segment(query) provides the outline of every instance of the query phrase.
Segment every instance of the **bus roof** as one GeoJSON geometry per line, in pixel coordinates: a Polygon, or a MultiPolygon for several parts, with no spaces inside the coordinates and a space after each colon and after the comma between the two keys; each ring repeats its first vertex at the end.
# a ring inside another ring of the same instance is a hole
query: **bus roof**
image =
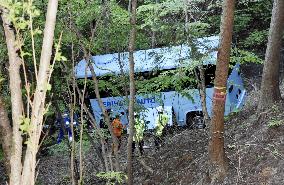
{"type": "MultiPolygon", "coordinates": [[[[189,54],[190,48],[186,45],[179,45],[181,46],[176,46],[143,50],[139,50],[134,52],[135,65],[135,72],[145,72],[155,70],[174,69],[180,66],[186,65],[188,66],[194,60],[191,60],[189,54]]],[[[122,66],[125,73],[128,73],[129,69],[128,56],[130,52],[125,52],[121,53],[117,53],[101,55],[92,56],[93,64],[94,69],[97,76],[101,76],[109,74],[120,74],[122,66]]],[[[217,49],[219,42],[219,36],[211,36],[197,39],[194,44],[195,44],[198,51],[202,56],[202,60],[204,65],[212,64],[216,64],[217,54],[217,49]]],[[[75,74],[76,78],[84,78],[85,76],[86,63],[85,58],[79,62],[75,68],[75,74]]],[[[88,67],[87,72],[87,78],[92,76],[90,71],[88,67]]]]}

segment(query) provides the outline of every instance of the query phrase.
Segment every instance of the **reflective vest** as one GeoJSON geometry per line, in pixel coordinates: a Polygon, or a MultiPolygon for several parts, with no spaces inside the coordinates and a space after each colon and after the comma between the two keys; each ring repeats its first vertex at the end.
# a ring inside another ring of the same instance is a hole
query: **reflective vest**
{"type": "Polygon", "coordinates": [[[155,134],[158,136],[161,136],[164,128],[167,124],[169,120],[168,116],[165,114],[160,114],[159,113],[158,118],[156,122],[155,134]]]}
{"type": "Polygon", "coordinates": [[[142,141],[143,139],[143,137],[145,129],[145,125],[144,120],[137,118],[135,118],[134,121],[135,122],[134,127],[135,131],[134,134],[133,141],[138,142],[142,141]]]}

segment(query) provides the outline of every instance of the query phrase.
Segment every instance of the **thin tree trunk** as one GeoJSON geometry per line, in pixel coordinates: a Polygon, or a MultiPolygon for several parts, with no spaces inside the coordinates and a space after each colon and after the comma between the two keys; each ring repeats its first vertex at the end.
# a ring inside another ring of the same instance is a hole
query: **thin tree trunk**
{"type": "MultiPolygon", "coordinates": [[[[109,115],[107,113],[104,105],[99,93],[98,82],[94,69],[92,63],[88,62],[89,63],[88,67],[89,67],[92,74],[92,78],[94,83],[95,89],[95,94],[98,101],[100,107],[103,113],[111,135],[113,143],[114,143],[114,149],[115,161],[115,165],[116,171],[120,171],[119,159],[118,154],[118,140],[116,136],[114,134],[111,126],[110,119],[109,115]]],[[[86,57],[86,61],[90,61],[90,56],[86,57]]]]}
{"type": "Polygon", "coordinates": [[[156,31],[152,30],[151,41],[151,48],[155,48],[156,46],[156,31]]]}
{"type": "MultiPolygon", "coordinates": [[[[72,103],[71,101],[70,108],[70,123],[72,138],[71,144],[70,163],[70,170],[72,185],[77,185],[78,183],[78,178],[76,164],[76,152],[75,148],[74,131],[73,123],[74,121],[74,105],[76,104],[75,101],[76,101],[74,98],[72,103]]],[[[75,92],[74,95],[76,94],[75,92]]],[[[67,136],[69,137],[69,135],[67,136]]],[[[69,140],[69,138],[67,139],[69,140]]]]}
{"type": "MultiPolygon", "coordinates": [[[[156,24],[155,24],[151,31],[151,48],[155,48],[156,46],[156,26],[157,28],[156,24]]],[[[159,0],[157,0],[155,1],[156,5],[159,3],[159,0]]],[[[157,13],[154,9],[155,12],[154,12],[157,16],[157,13]]]]}
{"type": "MultiPolygon", "coordinates": [[[[125,73],[123,68],[124,66],[124,65],[121,60],[120,53],[118,53],[118,60],[119,62],[120,72],[124,82],[127,82],[127,77],[125,73]]],[[[125,102],[129,102],[128,93],[128,88],[127,83],[123,83],[124,97],[125,95],[125,102]]],[[[129,123],[129,114],[127,110],[125,113],[127,119],[127,123],[129,123]]]]}
{"type": "Polygon", "coordinates": [[[6,9],[2,9],[2,14],[3,26],[5,34],[7,47],[8,51],[9,61],[9,85],[11,96],[12,115],[13,127],[12,147],[10,163],[11,167],[10,180],[10,185],[20,185],[21,180],[22,164],[21,160],[22,158],[22,138],[20,129],[19,129],[23,113],[23,105],[21,87],[20,67],[22,62],[17,53],[16,42],[14,31],[12,27],[11,23],[8,18],[8,13],[6,9]]]}
{"type": "Polygon", "coordinates": [[[22,178],[22,184],[29,185],[33,185],[35,182],[36,157],[36,155],[38,150],[38,146],[43,124],[43,116],[45,108],[45,101],[48,81],[50,70],[50,65],[52,50],[56,18],[58,4],[58,0],[49,0],[48,5],[44,34],[40,62],[38,76],[37,84],[33,102],[31,120],[31,125],[35,125],[30,135],[29,142],[26,153],[25,158],[23,171],[22,178]]]}
{"type": "MultiPolygon", "coordinates": [[[[83,184],[83,159],[82,146],[83,138],[84,120],[84,114],[83,116],[84,110],[84,104],[85,96],[87,81],[87,68],[86,66],[85,71],[84,85],[83,92],[79,94],[81,94],[81,96],[79,98],[81,106],[80,107],[81,126],[80,129],[80,151],[79,155],[80,159],[80,176],[79,183],[80,185],[83,184]]],[[[74,77],[74,95],[75,93],[75,85],[76,83],[75,78],[75,74],[74,77]]],[[[74,68],[74,62],[73,65],[73,71],[75,71],[74,68]]],[[[99,153],[98,154],[99,156],[99,153]]]]}
{"type": "Polygon", "coordinates": [[[266,108],[270,107],[276,101],[280,101],[281,97],[279,85],[279,74],[280,58],[280,54],[282,39],[284,28],[284,0],[274,0],[272,15],[270,26],[268,41],[267,47],[266,49],[265,60],[261,85],[261,92],[258,107],[259,112],[266,108]]]}
{"type": "MultiPolygon", "coordinates": [[[[109,0],[103,0],[102,4],[103,8],[102,10],[103,20],[103,24],[105,28],[110,28],[109,27],[110,19],[110,14],[109,10],[110,10],[109,0]]],[[[108,29],[107,29],[104,36],[104,48],[106,53],[109,53],[110,49],[109,37],[109,33],[108,29]]]]}
{"type": "Polygon", "coordinates": [[[129,15],[131,12],[131,8],[132,0],[128,0],[128,9],[129,15]]]}
{"type": "Polygon", "coordinates": [[[135,66],[134,57],[135,44],[136,34],[136,14],[137,0],[132,0],[131,13],[131,17],[130,21],[132,28],[130,33],[129,46],[129,74],[130,88],[129,109],[129,133],[127,147],[127,169],[128,181],[128,185],[133,185],[133,173],[132,150],[132,146],[134,131],[134,112],[135,94],[135,90],[134,69],[134,64],[135,66]]]}
{"type": "MultiPolygon", "coordinates": [[[[96,63],[95,62],[87,50],[83,43],[80,42],[80,45],[83,51],[86,62],[90,70],[92,75],[92,79],[94,83],[95,93],[96,97],[98,101],[99,106],[101,109],[104,116],[106,122],[108,126],[114,146],[115,163],[116,171],[120,171],[119,159],[118,152],[118,140],[116,136],[114,134],[111,126],[110,119],[110,118],[107,112],[100,95],[99,90],[98,80],[93,66],[92,63],[96,63]]],[[[71,23],[71,29],[73,29],[79,39],[83,39],[84,38],[83,36],[78,30],[72,22],[71,23]]]]}
{"type": "Polygon", "coordinates": [[[223,11],[221,19],[220,36],[220,44],[217,57],[217,61],[216,68],[214,85],[213,106],[212,116],[210,133],[211,135],[209,142],[209,157],[212,171],[211,172],[211,179],[213,182],[217,180],[222,180],[226,175],[228,167],[228,162],[225,154],[224,143],[224,118],[226,91],[226,84],[228,75],[230,55],[232,37],[234,14],[235,0],[225,0],[223,3],[223,11]]]}
{"type": "Polygon", "coordinates": [[[198,88],[201,100],[202,110],[204,121],[206,125],[207,125],[210,118],[209,117],[207,109],[206,98],[206,89],[205,78],[205,74],[204,69],[202,63],[198,68],[199,70],[195,69],[197,70],[194,70],[195,76],[197,80],[198,88]],[[198,75],[198,70],[199,72],[199,74],[198,75]]]}
{"type": "MultiPolygon", "coordinates": [[[[125,81],[127,81],[127,77],[125,73],[123,68],[124,66],[123,62],[122,64],[123,61],[121,60],[120,53],[118,53],[118,59],[120,71],[122,78],[123,76],[123,81],[127,82],[125,81]]],[[[128,101],[128,96],[127,83],[124,83],[123,86],[124,93],[126,100],[127,103],[128,101]]]]}
{"type": "MultiPolygon", "coordinates": [[[[203,66],[203,62],[198,66],[199,72],[199,76],[196,70],[195,71],[195,75],[197,80],[199,93],[200,93],[202,108],[204,119],[206,126],[208,125],[209,117],[207,109],[206,100],[206,89],[205,78],[205,74],[203,66]]],[[[196,55],[197,52],[198,54],[198,50],[197,48],[191,39],[190,39],[188,27],[189,20],[188,11],[188,5],[189,1],[185,0],[184,0],[184,4],[185,22],[185,30],[187,34],[187,42],[191,48],[191,52],[190,54],[194,59],[197,58],[196,55]]]]}
{"type": "MultiPolygon", "coordinates": [[[[76,80],[74,74],[72,77],[72,85],[73,91],[72,93],[70,89],[69,92],[72,100],[70,108],[71,115],[71,122],[70,124],[72,136],[73,138],[71,143],[70,164],[70,171],[71,175],[72,185],[77,185],[78,183],[78,177],[76,171],[75,173],[76,167],[75,169],[76,163],[75,165],[76,157],[75,144],[74,133],[74,129],[73,125],[74,119],[74,109],[76,105],[76,80]],[[73,97],[72,95],[73,93],[73,97]]],[[[75,62],[74,53],[74,48],[73,41],[71,46],[72,62],[72,71],[74,71],[75,62]]]]}
{"type": "MultiPolygon", "coordinates": [[[[83,103],[83,108],[85,112],[86,112],[90,119],[92,126],[96,129],[99,134],[98,134],[100,138],[101,147],[102,151],[100,151],[98,147],[95,144],[93,140],[91,142],[92,144],[95,148],[98,156],[102,163],[103,167],[105,171],[109,171],[108,167],[106,154],[105,149],[105,145],[103,140],[103,136],[99,127],[97,126],[96,121],[93,115],[87,107],[86,104],[81,102],[82,105],[83,103]]],[[[78,87],[77,84],[75,84],[77,92],[79,96],[79,99],[82,99],[82,95],[83,96],[78,87]]],[[[91,137],[87,132],[88,137],[91,138],[91,137]]]]}
{"type": "Polygon", "coordinates": [[[200,79],[200,87],[199,92],[200,92],[202,108],[204,119],[206,126],[207,126],[209,119],[210,119],[208,114],[206,100],[206,85],[205,72],[202,64],[200,67],[199,65],[200,79]]]}
{"type": "Polygon", "coordinates": [[[0,97],[0,142],[2,145],[3,150],[4,154],[4,162],[6,173],[6,174],[10,174],[10,169],[11,171],[10,164],[11,151],[12,143],[12,128],[10,124],[10,120],[9,120],[7,111],[6,110],[4,102],[1,96],[0,97]]]}

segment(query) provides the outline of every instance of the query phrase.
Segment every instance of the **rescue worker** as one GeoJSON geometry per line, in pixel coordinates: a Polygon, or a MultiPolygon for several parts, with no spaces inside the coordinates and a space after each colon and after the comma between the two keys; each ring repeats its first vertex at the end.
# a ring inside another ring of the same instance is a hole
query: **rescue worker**
{"type": "Polygon", "coordinates": [[[134,133],[132,147],[132,154],[134,154],[135,148],[135,147],[138,143],[139,150],[141,155],[143,155],[144,151],[143,149],[144,143],[143,137],[144,135],[145,127],[145,123],[143,119],[140,119],[139,115],[137,114],[135,114],[134,117],[134,133]]]}
{"type": "MultiPolygon", "coordinates": [[[[68,114],[68,112],[64,112],[64,114],[62,114],[63,124],[65,125],[61,126],[61,122],[62,121],[58,120],[57,121],[60,126],[60,129],[59,134],[57,140],[58,145],[62,140],[64,136],[64,129],[65,129],[68,135],[68,138],[69,142],[72,142],[73,139],[72,134],[71,126],[70,124],[71,120],[68,114]]],[[[76,125],[77,127],[77,121],[76,123],[77,118],[75,114],[74,113],[73,129],[76,125]]]]}
{"type": "Polygon", "coordinates": [[[159,149],[163,141],[163,131],[166,125],[168,124],[169,118],[167,114],[165,114],[163,110],[160,110],[158,113],[158,118],[156,122],[155,133],[155,139],[154,137],[155,147],[156,145],[157,149],[159,149]]]}
{"type": "MultiPolygon", "coordinates": [[[[118,150],[120,149],[121,143],[121,138],[123,127],[123,126],[120,120],[120,116],[118,115],[117,114],[115,118],[112,122],[112,129],[115,136],[117,137],[118,141],[118,150]]],[[[114,151],[114,143],[112,146],[112,154],[114,151]]]]}

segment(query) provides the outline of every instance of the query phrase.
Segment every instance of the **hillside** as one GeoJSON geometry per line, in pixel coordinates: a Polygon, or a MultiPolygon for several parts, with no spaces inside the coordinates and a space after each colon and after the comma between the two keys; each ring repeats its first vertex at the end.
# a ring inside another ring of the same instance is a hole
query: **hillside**
{"type": "MultiPolygon", "coordinates": [[[[258,95],[258,91],[251,91],[247,99],[246,104],[243,110],[226,118],[225,129],[225,146],[230,166],[228,175],[223,184],[246,184],[256,185],[265,184],[282,185],[284,182],[284,171],[283,167],[284,163],[284,108],[283,103],[276,104],[268,110],[258,115],[255,111],[258,95]]],[[[207,183],[209,178],[208,173],[208,157],[207,153],[208,137],[208,130],[197,130],[179,129],[166,136],[166,141],[164,147],[157,151],[152,147],[145,149],[145,154],[141,159],[136,154],[134,165],[135,184],[150,185],[202,185],[207,183]]],[[[48,148],[47,152],[41,154],[38,168],[39,170],[38,185],[57,185],[70,184],[68,147],[66,146],[59,150],[57,145],[48,148]]],[[[85,184],[105,184],[105,182],[96,178],[96,172],[100,170],[100,166],[91,146],[87,151],[84,159],[85,173],[85,184]]],[[[120,153],[123,168],[126,169],[126,136],[123,140],[123,145],[120,153]]],[[[4,184],[3,174],[1,178],[1,184],[4,184]]],[[[151,139],[145,144],[150,146],[151,139]]],[[[283,94],[283,84],[281,88],[283,94]]],[[[1,167],[1,172],[3,173],[3,168],[1,167]]]]}
{"type": "MultiPolygon", "coordinates": [[[[225,124],[226,135],[225,144],[230,166],[229,174],[224,183],[225,184],[268,184],[279,185],[284,183],[284,137],[283,133],[284,129],[284,108],[283,104],[279,104],[264,112],[259,115],[255,113],[257,92],[253,90],[248,97],[246,105],[244,109],[234,115],[229,116],[225,124]],[[267,126],[277,124],[278,122],[282,126],[267,126]]],[[[135,157],[135,184],[152,185],[159,185],[163,184],[167,185],[176,184],[186,185],[190,184],[197,185],[206,184],[208,177],[207,149],[208,141],[208,130],[184,130],[177,131],[167,136],[165,146],[158,151],[152,148],[146,149],[145,156],[141,158],[135,157]]],[[[65,177],[68,183],[68,161],[67,156],[55,158],[51,156],[41,157],[39,179],[49,179],[52,181],[41,181],[41,184],[64,184],[61,177],[65,177]]],[[[95,176],[94,169],[99,168],[94,166],[97,161],[92,158],[93,154],[89,153],[85,164],[87,172],[86,184],[98,184],[99,182],[95,176]]],[[[124,140],[121,152],[122,156],[122,161],[126,162],[126,140],[124,140]]]]}

